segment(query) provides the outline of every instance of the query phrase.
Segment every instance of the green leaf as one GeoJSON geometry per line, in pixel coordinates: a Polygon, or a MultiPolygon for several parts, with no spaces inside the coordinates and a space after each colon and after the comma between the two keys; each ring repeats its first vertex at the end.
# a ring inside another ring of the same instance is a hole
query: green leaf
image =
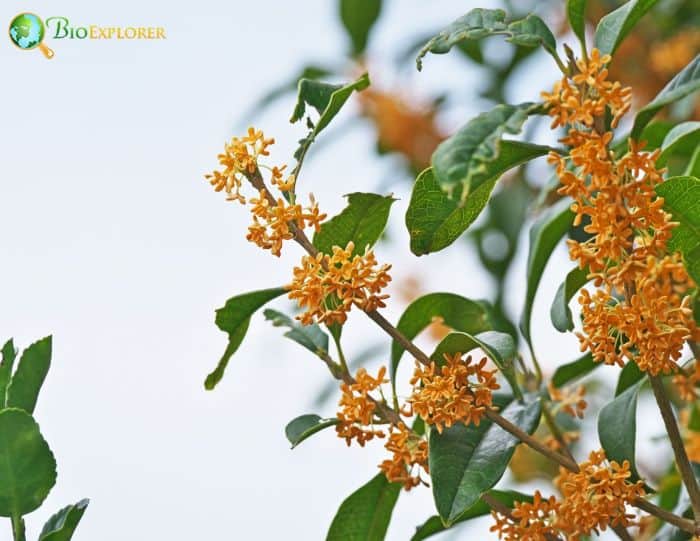
{"type": "Polygon", "coordinates": [[[25,349],[21,356],[16,370],[7,388],[6,401],[7,407],[14,407],[25,410],[29,414],[33,413],[38,397],[39,392],[48,372],[50,365],[52,345],[52,337],[48,336],[36,342],[25,349]]]}
{"type": "Polygon", "coordinates": [[[320,115],[315,124],[308,115],[306,121],[309,131],[306,136],[299,141],[299,146],[293,156],[298,161],[292,172],[293,177],[298,178],[307,153],[316,138],[338,113],[353,92],[363,90],[368,87],[370,83],[368,75],[366,72],[354,82],[343,85],[334,85],[310,79],[301,79],[298,84],[298,99],[290,121],[294,123],[303,118],[306,113],[306,105],[312,106],[320,115]]]}
{"type": "Polygon", "coordinates": [[[595,31],[594,43],[596,48],[599,49],[602,55],[613,54],[621,43],[640,19],[659,1],[657,0],[630,0],[619,8],[605,16],[600,20],[595,31]]]}
{"type": "Polygon", "coordinates": [[[230,359],[237,350],[245,337],[250,321],[251,316],[260,308],[268,302],[287,292],[286,288],[271,288],[273,289],[260,290],[233,297],[226,301],[225,305],[216,311],[215,324],[223,331],[229,334],[229,342],[226,349],[215,370],[208,375],[205,381],[205,388],[210,391],[220,382],[230,359]]]}
{"type": "Polygon", "coordinates": [[[672,128],[665,137],[661,147],[662,150],[657,161],[658,167],[663,167],[668,161],[669,157],[682,147],[695,149],[700,148],[700,121],[687,121],[679,124],[672,128]]]}
{"type": "Polygon", "coordinates": [[[616,397],[646,377],[646,373],[639,369],[636,363],[630,361],[625,364],[620,373],[616,387],[615,394],[616,397]]]}
{"type": "Polygon", "coordinates": [[[481,184],[492,178],[488,174],[488,162],[492,162],[500,156],[502,135],[519,133],[528,117],[534,109],[530,102],[517,105],[500,104],[490,111],[481,114],[471,120],[437,147],[432,157],[433,172],[442,188],[452,196],[459,185],[462,201],[481,184]]]}
{"type": "MultiPolygon", "coordinates": [[[[445,325],[455,330],[472,334],[477,334],[491,329],[487,308],[483,303],[477,302],[452,293],[431,293],[417,299],[408,306],[402,315],[397,325],[398,330],[409,340],[413,339],[437,317],[442,318],[445,325]]],[[[393,341],[391,353],[391,374],[392,386],[395,382],[396,372],[403,353],[405,349],[397,341],[393,341]]]]}
{"type": "Polygon", "coordinates": [[[444,54],[450,51],[452,47],[466,40],[478,40],[491,35],[507,35],[507,41],[526,47],[536,47],[542,45],[551,55],[556,56],[556,42],[553,34],[542,20],[532,13],[523,19],[506,24],[505,20],[506,14],[502,9],[487,9],[477,8],[470,11],[465,15],[457,19],[435,36],[429,40],[419,53],[416,61],[418,70],[422,70],[422,59],[429,52],[435,54],[444,54]]]}
{"type": "Polygon", "coordinates": [[[565,198],[543,212],[533,225],[530,231],[530,242],[527,266],[527,277],[526,298],[520,322],[520,328],[534,357],[534,350],[531,338],[531,317],[536,293],[543,273],[547,263],[555,247],[564,236],[573,222],[574,214],[570,209],[571,199],[565,198]]]}
{"type": "Polygon", "coordinates": [[[89,503],[89,499],[83,499],[77,503],[66,507],[62,509],[52,516],[49,519],[45,524],[40,534],[39,541],[70,541],[89,503]]]}
{"type": "MultiPolygon", "coordinates": [[[[458,424],[444,430],[441,435],[437,430],[431,430],[429,442],[429,462],[434,500],[439,514],[445,524],[449,526],[478,501],[482,494],[494,486],[501,478],[519,441],[512,435],[485,418],[479,426],[458,424]]],[[[529,394],[527,402],[521,402],[504,397],[494,397],[494,401],[501,409],[501,415],[527,432],[532,433],[538,425],[541,411],[541,405],[538,397],[529,394]]]]}
{"type": "Polygon", "coordinates": [[[518,354],[513,338],[508,334],[495,331],[485,331],[474,336],[461,332],[452,332],[443,338],[431,356],[431,360],[438,365],[444,364],[444,354],[467,353],[479,347],[492,360],[507,379],[516,397],[523,397],[518,383],[515,371],[514,361],[518,354]]]}
{"type": "Polygon", "coordinates": [[[291,339],[315,354],[321,356],[327,354],[329,341],[328,336],[319,326],[315,324],[304,326],[291,319],[289,316],[273,309],[267,309],[263,312],[266,319],[272,322],[273,326],[278,327],[284,326],[291,329],[285,333],[284,336],[291,339]]]}
{"type": "Polygon", "coordinates": [[[341,20],[352,42],[352,49],[353,55],[357,56],[361,54],[365,51],[370,31],[380,15],[382,4],[382,0],[340,0],[340,14],[341,20]]]}
{"type": "Polygon", "coordinates": [[[2,360],[0,363],[0,410],[6,406],[6,390],[11,380],[15,358],[17,353],[14,346],[13,340],[9,339],[4,345],[1,350],[2,360]]]}
{"type": "Polygon", "coordinates": [[[700,283],[700,178],[686,176],[679,176],[670,178],[656,187],[657,194],[664,198],[664,208],[672,214],[674,220],[681,224],[672,230],[672,237],[669,243],[669,250],[681,252],[688,272],[696,283],[700,283]]]}
{"type": "Polygon", "coordinates": [[[335,418],[324,419],[315,414],[305,414],[294,419],[288,423],[285,429],[286,436],[292,445],[292,449],[309,437],[318,432],[328,427],[337,425],[340,421],[335,418]]]}
{"type": "Polygon", "coordinates": [[[572,331],[574,328],[573,316],[569,307],[569,303],[575,294],[589,281],[588,276],[589,273],[587,268],[581,269],[577,267],[568,273],[563,283],[559,286],[550,309],[550,314],[551,320],[554,326],[558,331],[563,332],[572,331]]]}
{"type": "Polygon", "coordinates": [[[635,452],[637,399],[640,388],[644,380],[628,388],[600,410],[598,418],[598,433],[600,442],[608,460],[613,460],[621,464],[626,460],[629,461],[632,474],[632,482],[640,478],[636,468],[635,452]]]}
{"type": "Polygon", "coordinates": [[[572,30],[579,40],[584,50],[585,50],[585,27],[586,23],[585,16],[586,0],[567,0],[566,7],[568,20],[572,30]]]}
{"type": "Polygon", "coordinates": [[[656,114],[661,109],[667,105],[684,97],[700,89],[700,55],[697,55],[691,62],[668,83],[651,102],[637,112],[631,133],[633,139],[637,140],[643,129],[656,114]]]}
{"type": "Polygon", "coordinates": [[[422,255],[440,250],[452,244],[476,219],[485,207],[497,182],[507,170],[549,153],[549,147],[505,140],[500,142],[500,153],[494,161],[484,163],[485,171],[472,179],[472,189],[465,200],[461,200],[461,193],[456,197],[450,197],[442,188],[431,168],[425,170],[416,178],[406,216],[406,225],[410,234],[411,250],[415,255],[422,255]]]}
{"type": "Polygon", "coordinates": [[[9,517],[13,516],[18,517],[29,513],[39,507],[55,484],[56,478],[56,464],[53,454],[40,432],[38,425],[26,411],[14,408],[8,408],[0,411],[0,516],[9,517]]]}
{"type": "Polygon", "coordinates": [[[313,244],[319,251],[328,254],[332,254],[332,247],[337,246],[344,248],[351,240],[355,245],[354,254],[364,254],[366,248],[371,248],[381,236],[386,226],[391,206],[397,200],[390,196],[383,196],[371,193],[358,193],[347,194],[348,204],[340,214],[323,223],[319,232],[314,235],[313,244]]]}
{"type": "Polygon", "coordinates": [[[318,119],[308,138],[312,141],[330,122],[337,114],[354,91],[362,91],[370,85],[369,75],[365,73],[354,82],[342,85],[335,85],[311,79],[301,79],[298,84],[298,99],[290,121],[294,123],[302,119],[306,113],[306,105],[313,107],[319,115],[318,119]]]}
{"type": "Polygon", "coordinates": [[[601,363],[595,362],[590,353],[586,353],[585,355],[569,363],[559,366],[556,370],[551,380],[554,387],[559,388],[567,384],[588,374],[601,365],[601,363]]]}
{"type": "MultiPolygon", "coordinates": [[[[415,532],[410,541],[421,541],[446,530],[439,516],[433,516],[421,525],[417,527],[415,532]]],[[[512,508],[515,502],[525,501],[526,502],[532,502],[533,498],[525,494],[514,491],[489,490],[488,495],[500,502],[507,507],[512,508]]],[[[453,524],[464,522],[471,519],[491,514],[491,507],[482,500],[479,500],[459,517],[455,520],[453,524]]]]}
{"type": "Polygon", "coordinates": [[[394,507],[400,493],[401,485],[397,483],[389,483],[383,473],[379,473],[374,478],[354,492],[341,504],[332,522],[325,541],[384,541],[394,507]]]}

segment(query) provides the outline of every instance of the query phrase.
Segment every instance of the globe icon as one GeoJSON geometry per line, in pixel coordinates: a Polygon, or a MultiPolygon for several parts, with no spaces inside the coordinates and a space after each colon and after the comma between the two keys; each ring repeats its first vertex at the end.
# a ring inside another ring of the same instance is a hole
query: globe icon
{"type": "Polygon", "coordinates": [[[26,50],[30,50],[38,47],[47,58],[53,57],[54,52],[42,43],[45,33],[45,27],[43,21],[37,16],[31,13],[23,13],[18,15],[11,21],[9,29],[9,35],[14,44],[21,49],[26,50]]]}

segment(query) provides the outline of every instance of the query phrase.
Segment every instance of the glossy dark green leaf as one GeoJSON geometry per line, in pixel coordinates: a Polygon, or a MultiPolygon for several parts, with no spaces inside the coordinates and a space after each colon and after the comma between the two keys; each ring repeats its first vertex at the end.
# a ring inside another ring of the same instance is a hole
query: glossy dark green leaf
{"type": "Polygon", "coordinates": [[[6,390],[11,380],[15,358],[17,353],[12,339],[9,339],[3,346],[1,351],[2,359],[0,362],[0,410],[6,406],[6,390]]]}
{"type": "Polygon", "coordinates": [[[569,363],[564,364],[558,367],[552,377],[551,381],[555,388],[559,388],[575,380],[583,377],[590,373],[602,364],[595,362],[590,353],[586,353],[581,357],[569,363]]]}
{"type": "Polygon", "coordinates": [[[371,30],[380,15],[382,4],[382,0],[340,0],[340,14],[341,20],[351,40],[353,54],[357,56],[361,54],[365,51],[371,30]]]}
{"type": "Polygon", "coordinates": [[[31,414],[34,410],[40,390],[48,372],[50,365],[52,345],[52,337],[48,336],[34,343],[23,351],[14,374],[7,388],[6,401],[6,406],[22,409],[31,414]]]}
{"type": "Polygon", "coordinates": [[[673,155],[678,149],[684,147],[696,149],[700,147],[700,121],[688,121],[679,124],[672,128],[665,137],[661,147],[661,153],[657,161],[658,166],[663,167],[668,161],[669,157],[673,155]]]}
{"type": "Polygon", "coordinates": [[[556,42],[553,34],[542,20],[535,15],[531,14],[524,18],[507,24],[505,20],[506,15],[504,11],[499,9],[488,9],[476,8],[456,20],[427,42],[420,52],[416,60],[418,70],[422,70],[422,59],[429,52],[435,54],[443,54],[449,52],[452,47],[466,40],[476,40],[493,35],[506,35],[509,42],[528,47],[543,46],[549,53],[554,55],[556,50],[556,42]]]}
{"type": "Polygon", "coordinates": [[[25,515],[38,508],[49,493],[56,480],[56,464],[53,454],[40,432],[38,425],[26,411],[14,408],[8,408],[0,411],[0,516],[8,517],[25,515]]]}
{"type": "Polygon", "coordinates": [[[588,282],[588,269],[581,269],[577,267],[568,273],[563,283],[559,286],[550,309],[550,314],[551,320],[554,326],[558,331],[563,332],[572,331],[574,327],[573,319],[569,304],[574,295],[588,282]]]}
{"type": "Polygon", "coordinates": [[[534,351],[530,331],[532,310],[536,293],[543,273],[547,263],[555,247],[564,236],[573,222],[574,214],[570,209],[571,201],[567,198],[559,201],[554,205],[543,212],[532,226],[529,237],[530,242],[527,265],[527,281],[525,305],[520,320],[520,328],[532,352],[534,351]]]}
{"type": "Polygon", "coordinates": [[[629,0],[619,8],[603,17],[599,22],[595,32],[594,42],[596,48],[600,50],[601,54],[613,54],[621,43],[640,19],[659,1],[657,0],[629,0]]]}
{"type": "Polygon", "coordinates": [[[631,133],[631,137],[636,140],[642,132],[644,128],[660,109],[700,89],[700,53],[661,90],[652,101],[637,112],[631,133]]]}
{"type": "Polygon", "coordinates": [[[332,522],[325,541],[384,541],[393,510],[401,489],[401,485],[397,483],[389,483],[383,473],[379,473],[374,478],[354,492],[341,504],[332,522]]]}
{"type": "Polygon", "coordinates": [[[476,219],[485,207],[497,182],[507,170],[549,153],[549,147],[511,141],[501,141],[499,154],[496,160],[484,163],[485,171],[471,179],[472,188],[466,199],[462,199],[460,185],[452,198],[443,190],[431,167],[425,170],[416,178],[406,216],[406,224],[410,237],[410,249],[416,255],[422,255],[440,250],[452,244],[476,219]]]}
{"type": "Polygon", "coordinates": [[[335,418],[324,419],[315,414],[305,414],[294,419],[288,423],[285,429],[286,436],[294,448],[306,439],[316,433],[326,428],[337,425],[339,420],[335,418]]]}
{"type": "Polygon", "coordinates": [[[639,369],[636,363],[630,361],[626,363],[620,372],[615,392],[615,396],[618,396],[637,383],[646,377],[647,374],[639,369]]]}
{"type": "MultiPolygon", "coordinates": [[[[482,420],[479,426],[458,424],[444,430],[441,435],[437,430],[431,430],[429,444],[429,461],[433,495],[439,515],[447,526],[452,524],[479,500],[482,494],[494,486],[501,478],[519,441],[514,436],[487,420],[482,420]]],[[[504,397],[494,398],[501,410],[501,415],[527,432],[532,433],[539,423],[541,408],[540,400],[537,396],[529,395],[524,403],[504,397]]]]}
{"type": "Polygon", "coordinates": [[[514,362],[518,354],[512,337],[505,333],[494,331],[486,331],[473,336],[463,332],[452,332],[442,339],[431,356],[431,360],[438,365],[443,365],[445,354],[461,353],[466,354],[479,347],[494,363],[505,376],[517,397],[521,397],[522,393],[519,387],[516,376],[514,362]]]}
{"type": "MultiPolygon", "coordinates": [[[[447,530],[439,516],[433,516],[421,525],[417,527],[415,532],[410,541],[421,541],[441,532],[447,530]]],[[[522,493],[514,491],[489,490],[488,493],[493,499],[497,500],[507,507],[512,508],[515,502],[523,501],[528,502],[532,502],[532,497],[522,493]]],[[[491,507],[481,499],[454,521],[453,525],[473,519],[482,516],[491,514],[491,507]]]]}
{"type": "Polygon", "coordinates": [[[636,468],[636,456],[635,452],[636,444],[636,413],[638,393],[643,382],[641,381],[628,388],[601,409],[598,418],[598,433],[600,442],[608,460],[613,460],[621,464],[628,459],[634,481],[639,478],[636,468]]]}
{"type": "Polygon", "coordinates": [[[517,105],[501,104],[489,111],[481,114],[471,120],[437,147],[432,157],[433,173],[441,186],[450,196],[455,197],[454,191],[460,188],[460,198],[464,200],[483,183],[491,179],[488,173],[488,162],[492,162],[500,156],[502,139],[505,134],[518,134],[533,109],[533,103],[524,103],[517,105]]]}
{"type": "Polygon", "coordinates": [[[89,503],[89,499],[83,499],[75,504],[65,507],[49,518],[42,530],[39,537],[39,541],[70,541],[89,503]]]}
{"type": "MultiPolygon", "coordinates": [[[[399,320],[397,328],[411,341],[437,317],[442,318],[444,324],[455,330],[472,334],[477,334],[491,329],[487,307],[481,302],[474,301],[453,293],[432,293],[421,297],[412,302],[406,309],[399,320]]],[[[405,349],[397,342],[393,340],[391,355],[391,373],[392,385],[395,381],[397,367],[405,349]]]]}
{"type": "Polygon", "coordinates": [[[314,324],[305,326],[298,323],[285,314],[272,309],[267,309],[263,312],[266,319],[272,323],[276,327],[288,327],[290,330],[283,335],[298,343],[316,355],[324,355],[328,353],[328,347],[329,341],[328,336],[318,325],[314,324]]]}
{"type": "Polygon", "coordinates": [[[208,375],[205,381],[205,388],[210,391],[220,382],[230,359],[237,350],[245,337],[250,321],[251,316],[260,308],[268,302],[286,293],[286,288],[273,288],[251,292],[228,299],[224,306],[216,311],[215,323],[220,329],[228,334],[229,340],[227,347],[215,370],[208,375]]]}
{"type": "Polygon", "coordinates": [[[328,254],[332,254],[332,247],[337,246],[344,248],[351,240],[355,245],[354,254],[364,254],[366,248],[371,247],[379,240],[386,226],[388,220],[390,209],[395,200],[392,196],[383,196],[371,193],[358,193],[347,194],[348,203],[344,210],[338,215],[323,223],[319,232],[314,235],[313,244],[319,251],[328,254]]]}
{"type": "Polygon", "coordinates": [[[664,208],[672,214],[674,220],[681,224],[674,229],[669,244],[670,251],[678,251],[682,253],[684,262],[687,270],[696,283],[700,283],[700,178],[686,176],[679,176],[670,178],[656,187],[657,194],[664,198],[664,208]]]}
{"type": "Polygon", "coordinates": [[[586,22],[585,18],[586,0],[567,0],[566,7],[568,20],[572,30],[579,40],[583,47],[585,47],[585,30],[586,22]]]}

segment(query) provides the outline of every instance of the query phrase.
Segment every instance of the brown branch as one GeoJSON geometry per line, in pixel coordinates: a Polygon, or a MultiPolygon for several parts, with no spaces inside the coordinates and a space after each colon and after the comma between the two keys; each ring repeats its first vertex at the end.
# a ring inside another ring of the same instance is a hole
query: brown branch
{"type": "Polygon", "coordinates": [[[642,498],[637,498],[631,503],[636,507],[687,532],[696,535],[700,535],[700,528],[696,527],[695,523],[691,520],[679,516],[667,510],[660,507],[649,501],[642,498]]]}
{"type": "Polygon", "coordinates": [[[668,436],[672,446],[677,466],[687,490],[691,503],[696,522],[700,521],[700,490],[685,449],[683,440],[680,433],[670,402],[667,396],[660,376],[649,376],[654,395],[665,425],[668,436]]]}

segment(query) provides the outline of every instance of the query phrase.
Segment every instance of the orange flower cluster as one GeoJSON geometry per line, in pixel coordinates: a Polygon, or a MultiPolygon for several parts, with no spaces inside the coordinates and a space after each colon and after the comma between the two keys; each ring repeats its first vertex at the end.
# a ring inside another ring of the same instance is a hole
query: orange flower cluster
{"type": "Polygon", "coordinates": [[[547,536],[557,536],[557,531],[554,526],[558,504],[557,499],[553,496],[545,500],[538,489],[534,494],[533,502],[516,502],[509,518],[494,511],[492,513],[495,523],[489,530],[498,533],[498,538],[507,541],[547,541],[547,536]]]}
{"type": "Polygon", "coordinates": [[[313,227],[317,232],[326,215],[320,213],[314,198],[310,195],[311,205],[304,209],[300,204],[288,203],[282,198],[275,199],[259,186],[263,183],[260,168],[270,169],[270,182],[283,192],[294,189],[295,179],[291,174],[285,181],[284,174],[286,166],[268,168],[258,162],[260,157],[269,155],[268,147],[275,143],[273,138],[265,138],[263,132],[250,127],[245,137],[233,137],[230,143],[226,144],[223,153],[217,156],[222,168],[204,176],[217,192],[226,191],[228,201],[237,201],[244,205],[247,200],[241,192],[243,179],[248,179],[254,186],[258,186],[258,197],[250,200],[253,222],[248,229],[247,239],[264,249],[268,249],[276,256],[280,255],[283,241],[292,239],[297,228],[302,230],[307,227],[313,227]]]}
{"type": "Polygon", "coordinates": [[[346,440],[348,447],[354,439],[362,447],[371,439],[388,437],[385,447],[391,454],[391,458],[383,461],[379,467],[390,482],[400,482],[407,491],[423,482],[420,476],[420,470],[428,471],[428,444],[425,438],[415,433],[402,422],[389,426],[387,430],[374,427],[379,423],[386,423],[386,419],[376,416],[377,402],[369,393],[380,389],[381,384],[386,382],[386,367],[381,366],[376,377],[372,377],[364,368],[359,369],[354,382],[341,384],[342,395],[339,404],[340,408],[336,417],[341,421],[336,426],[337,435],[346,440]]]}
{"type": "Polygon", "coordinates": [[[627,513],[626,507],[636,498],[644,495],[643,483],[639,481],[630,484],[629,479],[631,475],[629,461],[624,461],[622,465],[614,461],[607,462],[604,450],[590,452],[589,459],[579,465],[580,470],[577,474],[560,467],[560,475],[554,480],[563,497],[557,509],[557,526],[568,534],[567,539],[577,540],[593,532],[597,533],[611,525],[615,526],[619,524],[625,527],[630,525],[634,516],[627,513]]]}
{"type": "Polygon", "coordinates": [[[677,33],[665,41],[655,43],[650,52],[651,67],[657,72],[666,76],[671,76],[675,74],[691,62],[694,57],[700,52],[700,31],[696,28],[689,28],[685,30],[677,33]]]}
{"type": "Polygon", "coordinates": [[[385,383],[386,367],[382,366],[375,379],[363,368],[359,369],[354,383],[350,384],[346,383],[341,384],[342,395],[339,403],[340,409],[336,415],[340,422],[336,427],[338,436],[345,439],[348,447],[354,438],[362,447],[376,436],[381,438],[385,436],[384,432],[373,428],[376,403],[369,394],[380,387],[382,383],[385,383]]]}
{"type": "Polygon", "coordinates": [[[445,354],[445,364],[439,367],[434,362],[426,367],[417,362],[414,375],[410,381],[413,386],[413,392],[408,401],[411,405],[414,413],[420,416],[427,423],[434,426],[441,433],[445,427],[449,427],[458,422],[479,425],[487,407],[492,407],[492,391],[500,387],[496,381],[496,371],[485,370],[486,358],[474,364],[470,355],[464,361],[462,352],[453,355],[445,354]]]}
{"type": "Polygon", "coordinates": [[[394,427],[385,445],[386,449],[392,453],[392,458],[383,461],[379,466],[389,482],[400,482],[406,491],[423,482],[420,476],[420,469],[428,473],[428,443],[425,438],[419,436],[402,423],[394,427]]]}
{"type": "Polygon", "coordinates": [[[694,366],[690,372],[680,372],[673,377],[673,382],[682,400],[689,402],[692,402],[698,399],[698,386],[700,383],[700,363],[696,359],[694,366]]]}
{"type": "Polygon", "coordinates": [[[691,418],[691,413],[689,409],[685,409],[681,412],[680,419],[680,423],[683,430],[683,434],[684,446],[689,459],[693,462],[700,463],[700,431],[695,430],[689,426],[691,418]]]}
{"type": "Polygon", "coordinates": [[[273,138],[265,138],[263,132],[250,126],[246,135],[242,137],[233,137],[229,143],[225,144],[224,152],[218,155],[218,160],[223,169],[214,171],[204,176],[214,188],[216,192],[225,191],[227,195],[227,200],[240,202],[245,205],[246,199],[240,192],[243,178],[254,173],[258,167],[258,157],[269,155],[268,147],[275,142],[273,138]]]}
{"type": "Polygon", "coordinates": [[[573,417],[583,418],[587,403],[584,398],[586,391],[585,386],[580,386],[575,389],[557,388],[549,380],[548,385],[548,390],[551,400],[557,403],[557,411],[562,411],[573,417]]]}
{"type": "Polygon", "coordinates": [[[283,241],[294,238],[294,228],[300,228],[313,227],[315,231],[319,231],[321,222],[326,218],[326,214],[321,214],[313,195],[310,195],[311,205],[304,210],[300,204],[287,204],[283,198],[278,198],[275,204],[271,204],[266,192],[261,190],[258,198],[251,199],[251,211],[253,218],[253,222],[248,229],[247,239],[264,249],[269,249],[273,255],[280,256],[283,241]]]}
{"type": "Polygon", "coordinates": [[[576,63],[577,72],[570,78],[564,78],[556,83],[552,93],[542,93],[545,103],[549,108],[549,113],[553,118],[552,127],[562,126],[578,123],[588,127],[592,127],[596,117],[603,117],[608,106],[613,117],[612,126],[616,126],[620,119],[629,109],[631,105],[631,89],[623,87],[618,81],[612,82],[607,80],[609,72],[606,66],[612,60],[609,55],[601,56],[598,50],[594,48],[587,61],[581,59],[576,63]]]}
{"type": "Polygon", "coordinates": [[[300,267],[294,267],[292,283],[286,286],[289,291],[288,297],[298,302],[298,306],[307,310],[297,317],[304,326],[314,322],[335,323],[342,324],[346,321],[348,313],[354,304],[367,312],[385,306],[384,300],[389,296],[381,293],[391,279],[388,273],[390,265],[378,266],[374,253],[369,249],[362,255],[353,255],[354,245],[351,241],[345,248],[333,247],[333,255],[320,253],[315,256],[304,256],[300,267]]]}
{"type": "Polygon", "coordinates": [[[388,151],[397,152],[406,157],[414,170],[419,171],[430,165],[430,160],[433,152],[437,146],[445,137],[437,125],[435,118],[436,112],[434,108],[418,107],[397,94],[377,91],[370,88],[359,94],[363,113],[374,122],[376,128],[379,148],[388,151]]]}
{"type": "Polygon", "coordinates": [[[498,532],[499,538],[508,541],[522,540],[545,541],[551,535],[560,535],[570,541],[577,541],[593,533],[599,534],[610,526],[621,525],[625,527],[633,524],[634,515],[627,514],[627,506],[635,499],[644,495],[643,482],[629,483],[630,465],[626,460],[621,466],[616,461],[607,462],[603,451],[593,451],[588,460],[579,465],[580,471],[575,473],[561,468],[559,477],[554,480],[562,495],[562,500],[552,497],[545,499],[536,491],[533,503],[517,502],[509,518],[496,512],[492,513],[497,523],[490,530],[498,532]]]}
{"type": "Polygon", "coordinates": [[[606,107],[612,113],[614,127],[630,106],[630,90],[608,80],[607,64],[611,59],[593,50],[588,61],[578,60],[576,74],[559,82],[551,94],[542,93],[555,126],[571,125],[568,133],[561,141],[571,149],[568,156],[551,153],[548,160],[554,164],[561,183],[559,193],[573,198],[572,210],[575,214],[575,224],[585,223],[584,231],[591,236],[586,242],[568,241],[570,255],[582,268],[587,268],[598,289],[592,293],[585,289],[581,291],[579,302],[582,306],[583,332],[579,334],[582,350],[590,349],[596,361],[623,366],[625,358],[634,360],[641,369],[655,375],[674,371],[684,343],[696,330],[686,294],[691,284],[678,255],[666,255],[668,241],[674,224],[663,208],[663,199],[656,197],[655,188],[663,179],[663,172],[654,165],[660,152],[643,152],[643,145],[631,141],[627,152],[618,159],[610,148],[612,133],[604,130],[606,107]]]}

